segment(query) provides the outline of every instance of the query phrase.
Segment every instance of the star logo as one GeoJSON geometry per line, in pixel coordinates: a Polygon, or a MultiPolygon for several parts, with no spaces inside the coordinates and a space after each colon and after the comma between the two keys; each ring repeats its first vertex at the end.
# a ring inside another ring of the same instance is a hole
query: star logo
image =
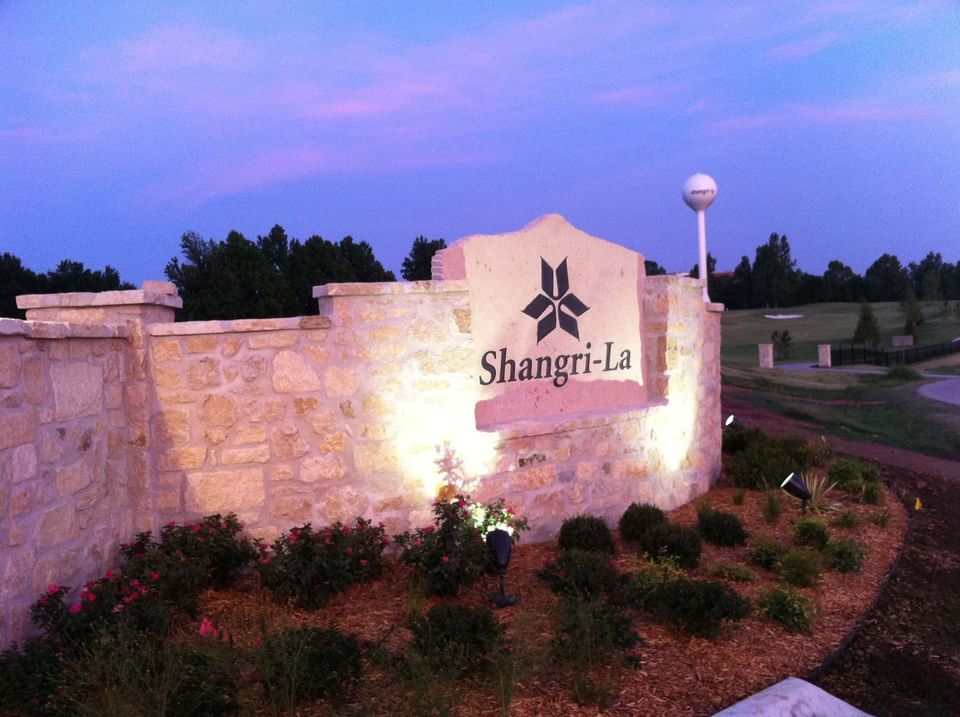
{"type": "Polygon", "coordinates": [[[541,281],[542,293],[535,297],[521,312],[538,321],[537,330],[537,344],[559,325],[561,329],[579,340],[578,324],[576,319],[589,309],[577,296],[569,292],[569,281],[566,257],[555,270],[541,256],[541,281]]]}

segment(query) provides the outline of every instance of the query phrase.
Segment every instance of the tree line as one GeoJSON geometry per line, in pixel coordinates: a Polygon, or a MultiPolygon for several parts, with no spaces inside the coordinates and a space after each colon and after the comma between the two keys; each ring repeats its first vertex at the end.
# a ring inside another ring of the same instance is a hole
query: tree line
{"type": "MultiPolygon", "coordinates": [[[[180,241],[181,256],[172,258],[165,267],[165,276],[176,285],[185,305],[180,320],[256,318],[304,315],[317,311],[311,288],[330,282],[375,282],[395,280],[395,275],[382,266],[369,243],[347,236],[335,243],[315,234],[304,241],[289,237],[281,225],[276,225],[265,235],[252,240],[233,230],[221,241],[205,239],[193,231],[183,234],[180,241]]],[[[744,255],[733,272],[716,272],[716,259],[708,254],[708,277],[710,297],[732,309],[779,307],[813,303],[867,301],[960,301],[960,262],[944,261],[940,253],[930,252],[920,262],[903,265],[896,255],[884,253],[861,276],[839,260],[831,260],[821,276],[796,269],[787,236],[772,233],[766,243],[757,246],[753,261],[744,255]]],[[[16,294],[107,290],[131,288],[110,265],[94,272],[78,261],[64,260],[53,270],[41,275],[23,267],[19,259],[7,253],[0,255],[0,316],[23,317],[14,305],[16,294]]],[[[430,279],[432,255],[447,245],[444,240],[417,236],[402,264],[401,276],[407,281],[430,279]]],[[[645,260],[647,275],[667,274],[666,270],[654,260],[645,260]]],[[[694,266],[689,274],[697,278],[699,266],[694,266]]]]}

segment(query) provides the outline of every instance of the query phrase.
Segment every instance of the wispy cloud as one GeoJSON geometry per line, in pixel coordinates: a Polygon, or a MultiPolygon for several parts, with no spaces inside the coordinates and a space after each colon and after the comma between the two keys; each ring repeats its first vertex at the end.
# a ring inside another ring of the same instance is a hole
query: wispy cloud
{"type": "Polygon", "coordinates": [[[768,50],[766,55],[772,59],[782,61],[792,61],[802,59],[819,53],[844,41],[845,37],[841,32],[829,31],[800,40],[779,45],[768,50]]]}
{"type": "Polygon", "coordinates": [[[787,104],[768,112],[736,116],[707,124],[707,131],[714,134],[725,134],[773,127],[815,125],[835,125],[865,123],[885,123],[929,120],[937,115],[938,110],[930,105],[914,104],[890,104],[861,101],[828,104],[787,104]]]}
{"type": "Polygon", "coordinates": [[[588,96],[591,101],[598,104],[620,106],[636,108],[654,108],[661,107],[683,94],[686,89],[686,84],[667,85],[663,84],[648,84],[650,85],[635,86],[599,92],[588,96]]]}

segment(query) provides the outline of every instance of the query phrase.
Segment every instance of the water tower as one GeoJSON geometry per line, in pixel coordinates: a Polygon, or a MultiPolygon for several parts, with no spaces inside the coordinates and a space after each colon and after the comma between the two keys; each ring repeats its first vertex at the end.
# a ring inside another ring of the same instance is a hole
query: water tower
{"type": "Polygon", "coordinates": [[[709,176],[701,173],[697,173],[688,178],[684,183],[682,196],[685,203],[696,212],[699,244],[699,274],[703,287],[703,301],[710,303],[707,282],[708,273],[705,222],[705,211],[713,202],[717,194],[717,186],[715,180],[709,176]]]}

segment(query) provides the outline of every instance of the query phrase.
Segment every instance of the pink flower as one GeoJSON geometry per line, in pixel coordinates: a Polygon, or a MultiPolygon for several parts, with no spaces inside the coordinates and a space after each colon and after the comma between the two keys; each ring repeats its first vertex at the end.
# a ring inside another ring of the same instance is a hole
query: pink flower
{"type": "Polygon", "coordinates": [[[269,565],[271,561],[272,560],[268,557],[264,557],[259,560],[260,565],[269,565]]]}
{"type": "Polygon", "coordinates": [[[426,533],[431,533],[435,530],[434,526],[428,526],[424,528],[423,527],[423,532],[426,533]]]}
{"type": "Polygon", "coordinates": [[[177,524],[178,523],[174,520],[169,522],[168,522],[165,527],[175,527],[177,524]]]}
{"type": "Polygon", "coordinates": [[[199,632],[200,636],[205,638],[210,636],[216,634],[217,630],[206,616],[202,620],[200,625],[199,632]]]}
{"type": "Polygon", "coordinates": [[[112,570],[108,570],[105,574],[105,578],[109,579],[113,579],[114,578],[114,574],[112,570]]]}
{"type": "Polygon", "coordinates": [[[95,601],[97,596],[93,593],[88,591],[81,593],[81,597],[83,601],[90,602],[95,601]]]}
{"type": "Polygon", "coordinates": [[[59,586],[55,584],[52,584],[48,586],[47,590],[47,594],[52,596],[56,594],[59,590],[59,586]]]}
{"type": "Polygon", "coordinates": [[[347,547],[346,549],[346,553],[349,555],[353,553],[353,551],[351,547],[347,547]]]}
{"type": "Polygon", "coordinates": [[[390,537],[386,536],[384,536],[382,540],[382,545],[386,546],[390,545],[392,541],[390,537]]]}
{"type": "Polygon", "coordinates": [[[261,638],[259,637],[258,637],[254,639],[253,644],[254,647],[259,648],[262,646],[263,642],[261,638]]]}
{"type": "Polygon", "coordinates": [[[220,628],[220,637],[223,642],[230,642],[231,638],[230,634],[227,628],[220,628]]]}
{"type": "Polygon", "coordinates": [[[449,557],[445,555],[441,557],[441,559],[444,564],[445,562],[445,564],[449,562],[449,557]]]}
{"type": "Polygon", "coordinates": [[[299,537],[298,533],[291,532],[289,536],[288,541],[290,543],[296,543],[299,537]]]}
{"type": "Polygon", "coordinates": [[[422,541],[419,539],[417,539],[414,543],[415,547],[419,547],[422,545],[422,541]]]}
{"type": "Polygon", "coordinates": [[[49,605],[49,602],[48,598],[44,597],[39,600],[40,605],[45,607],[49,605]]]}
{"type": "Polygon", "coordinates": [[[68,609],[71,614],[79,614],[82,610],[82,603],[76,603],[72,605],[68,609]]]}
{"type": "Polygon", "coordinates": [[[196,524],[192,526],[192,531],[196,533],[200,532],[202,528],[201,524],[196,524]]]}
{"type": "Polygon", "coordinates": [[[345,525],[342,528],[342,532],[345,533],[349,533],[350,531],[350,530],[349,526],[345,525]]]}
{"type": "Polygon", "coordinates": [[[361,559],[359,562],[362,567],[366,567],[368,565],[368,561],[365,559],[361,559]]]}
{"type": "Polygon", "coordinates": [[[152,581],[156,581],[160,579],[160,574],[156,571],[151,571],[149,575],[149,577],[152,581]]]}
{"type": "Polygon", "coordinates": [[[138,590],[142,588],[143,586],[141,582],[137,579],[135,578],[130,581],[131,585],[138,590]]]}

